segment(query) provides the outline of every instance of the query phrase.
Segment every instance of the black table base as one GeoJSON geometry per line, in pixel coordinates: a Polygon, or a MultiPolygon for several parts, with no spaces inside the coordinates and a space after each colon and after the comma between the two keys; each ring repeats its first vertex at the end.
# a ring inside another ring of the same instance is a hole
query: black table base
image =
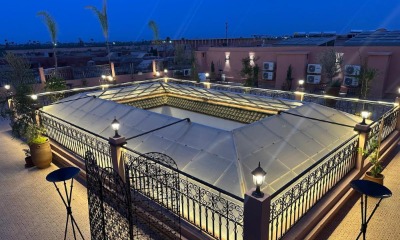
{"type": "Polygon", "coordinates": [[[68,229],[68,224],[70,223],[72,227],[74,238],[76,240],[76,232],[75,227],[80,235],[82,239],[84,239],[83,235],[81,231],[72,214],[72,210],[71,205],[73,185],[74,177],[80,172],[79,168],[73,167],[67,167],[65,168],[61,168],[52,172],[46,176],[46,180],[53,183],[66,208],[67,213],[67,217],[65,226],[64,239],[65,240],[67,235],[68,229]],[[56,183],[62,181],[64,185],[65,199],[56,183]],[[70,188],[69,193],[68,191],[66,181],[71,179],[70,188]]]}
{"type": "Polygon", "coordinates": [[[350,183],[350,186],[358,192],[362,194],[360,204],[361,202],[361,228],[359,233],[356,239],[358,240],[362,234],[364,240],[366,239],[366,233],[368,224],[370,220],[379,206],[382,200],[391,196],[392,192],[384,186],[377,183],[366,180],[355,180],[350,183]],[[368,196],[375,198],[379,198],[378,202],[375,206],[367,220],[367,204],[368,196]]]}

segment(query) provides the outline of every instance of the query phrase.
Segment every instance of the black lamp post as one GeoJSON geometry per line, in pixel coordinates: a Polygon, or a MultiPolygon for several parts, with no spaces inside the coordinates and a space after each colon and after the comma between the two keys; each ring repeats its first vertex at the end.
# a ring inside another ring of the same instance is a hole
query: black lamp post
{"type": "Polygon", "coordinates": [[[259,164],[257,168],[251,172],[253,176],[253,181],[256,186],[256,190],[252,192],[252,195],[257,198],[262,198],[264,195],[264,193],[260,191],[260,186],[264,183],[266,174],[267,174],[261,167],[259,161],[259,164]]]}
{"type": "Polygon", "coordinates": [[[120,125],[119,121],[118,121],[115,117],[111,124],[112,128],[115,132],[114,138],[119,138],[120,136],[118,133],[118,132],[120,125]]]}

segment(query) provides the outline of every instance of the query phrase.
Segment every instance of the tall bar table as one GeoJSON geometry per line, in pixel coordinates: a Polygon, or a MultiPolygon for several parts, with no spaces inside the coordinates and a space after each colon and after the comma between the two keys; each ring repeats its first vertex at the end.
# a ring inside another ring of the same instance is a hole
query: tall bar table
{"type": "Polygon", "coordinates": [[[76,227],[82,239],[84,239],[83,235],[72,214],[71,203],[72,197],[73,181],[75,176],[79,173],[80,169],[75,167],[64,167],[66,168],[61,168],[52,172],[47,175],[46,180],[53,183],[66,208],[67,212],[67,216],[64,235],[64,240],[66,239],[68,228],[69,219],[71,219],[70,223],[73,231],[74,239],[76,239],[76,235],[75,228],[76,227]],[[64,182],[65,199],[61,192],[56,183],[57,182],[64,182]],[[69,194],[67,188],[66,181],[71,180],[69,194]]]}
{"type": "Polygon", "coordinates": [[[385,198],[392,196],[392,192],[384,186],[374,182],[366,180],[355,180],[350,183],[350,186],[358,192],[362,194],[361,197],[361,228],[359,233],[356,239],[359,239],[362,233],[364,240],[366,239],[366,232],[368,223],[379,206],[380,202],[385,198]],[[375,206],[367,220],[367,197],[380,198],[378,202],[375,206]]]}

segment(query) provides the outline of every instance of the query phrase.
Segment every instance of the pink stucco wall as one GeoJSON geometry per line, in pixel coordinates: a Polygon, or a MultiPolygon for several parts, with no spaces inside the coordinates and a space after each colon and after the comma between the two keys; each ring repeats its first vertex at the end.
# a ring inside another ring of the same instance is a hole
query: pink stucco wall
{"type": "MultiPolygon", "coordinates": [[[[292,90],[296,88],[299,79],[305,79],[307,74],[306,70],[307,64],[319,64],[318,60],[321,53],[329,48],[334,48],[336,52],[343,53],[343,65],[361,65],[361,60],[367,59],[369,67],[378,69],[378,75],[372,83],[370,94],[371,98],[385,98],[394,96],[397,92],[400,85],[400,46],[383,46],[353,47],[340,46],[330,47],[302,46],[295,46],[291,47],[235,47],[237,48],[217,47],[201,48],[196,52],[197,62],[200,71],[205,72],[210,72],[210,66],[213,60],[217,74],[220,68],[226,75],[227,81],[238,82],[243,82],[240,73],[242,67],[241,60],[253,53],[257,63],[262,69],[262,62],[275,62],[274,79],[271,81],[263,80],[260,71],[259,86],[280,89],[285,80],[287,68],[291,63],[293,70],[292,75],[294,79],[292,87],[292,90]],[[225,61],[225,55],[229,55],[229,61],[225,61]]],[[[340,76],[342,80],[344,76],[340,76]]]]}

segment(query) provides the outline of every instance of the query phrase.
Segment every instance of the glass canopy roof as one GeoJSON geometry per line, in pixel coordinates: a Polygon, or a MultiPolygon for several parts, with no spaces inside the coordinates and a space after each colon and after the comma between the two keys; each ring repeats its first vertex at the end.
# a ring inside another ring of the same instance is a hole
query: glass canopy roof
{"type": "MultiPolygon", "coordinates": [[[[211,127],[196,123],[184,121],[174,125],[128,141],[127,146],[142,153],[153,152],[159,152],[168,155],[175,160],[179,169],[207,182],[241,197],[249,189],[253,187],[251,172],[261,161],[261,167],[267,171],[266,183],[261,189],[270,194],[274,192],[330,151],[355,134],[352,128],[327,123],[281,113],[229,131],[211,127]]],[[[136,85],[117,89],[112,89],[93,93],[81,93],[62,100],[56,104],[44,107],[44,111],[90,131],[108,138],[114,133],[110,125],[115,116],[121,124],[119,133],[128,138],[179,120],[176,118],[114,102],[152,94],[165,93],[195,96],[261,108],[283,109],[290,113],[313,118],[345,124],[353,126],[362,120],[359,117],[316,104],[267,98],[248,94],[231,93],[182,85],[161,83],[156,82],[136,85]]]]}
{"type": "Polygon", "coordinates": [[[112,89],[108,89],[90,94],[98,97],[102,99],[106,99],[121,102],[127,101],[139,97],[147,96],[164,93],[165,94],[172,94],[180,96],[188,96],[200,99],[234,104],[244,106],[248,106],[261,109],[280,110],[285,110],[302,105],[300,102],[283,99],[276,99],[248,94],[237,93],[219,90],[210,89],[173,83],[151,82],[152,83],[137,84],[120,88],[112,89]]]}

